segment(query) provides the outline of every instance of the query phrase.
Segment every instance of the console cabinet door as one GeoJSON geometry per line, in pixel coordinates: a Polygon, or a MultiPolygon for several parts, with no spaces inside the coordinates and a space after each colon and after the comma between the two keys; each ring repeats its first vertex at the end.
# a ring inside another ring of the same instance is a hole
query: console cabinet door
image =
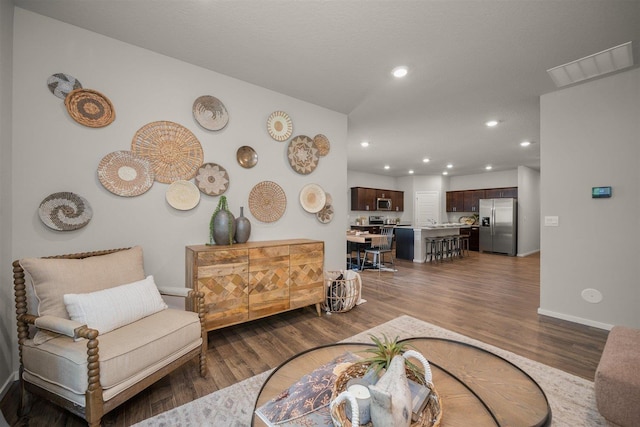
{"type": "Polygon", "coordinates": [[[290,246],[290,286],[289,290],[290,304],[290,308],[292,309],[320,303],[324,302],[324,276],[323,272],[324,250],[324,242],[318,242],[314,243],[298,244],[290,246]]]}
{"type": "Polygon", "coordinates": [[[289,306],[289,245],[249,249],[249,320],[288,310],[289,306]]]}

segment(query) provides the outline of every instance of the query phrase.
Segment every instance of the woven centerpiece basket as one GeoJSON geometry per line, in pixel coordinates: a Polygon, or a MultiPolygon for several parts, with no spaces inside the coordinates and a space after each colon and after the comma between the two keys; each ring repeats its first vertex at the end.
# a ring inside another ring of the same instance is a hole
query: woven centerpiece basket
{"type": "MultiPolygon", "coordinates": [[[[441,400],[437,391],[433,385],[426,385],[431,389],[432,397],[429,398],[427,405],[420,416],[417,421],[411,423],[411,427],[439,427],[441,422],[443,414],[441,400]]],[[[369,368],[370,363],[366,362],[356,362],[344,370],[336,379],[332,394],[331,401],[335,400],[340,394],[347,389],[347,384],[351,379],[363,377],[369,368]]],[[[346,409],[347,401],[336,406],[332,415],[340,422],[343,427],[354,427],[346,415],[346,409]]],[[[426,386],[425,379],[416,375],[413,371],[406,369],[407,378],[426,386]]],[[[361,424],[366,427],[374,427],[372,423],[361,424]]]]}

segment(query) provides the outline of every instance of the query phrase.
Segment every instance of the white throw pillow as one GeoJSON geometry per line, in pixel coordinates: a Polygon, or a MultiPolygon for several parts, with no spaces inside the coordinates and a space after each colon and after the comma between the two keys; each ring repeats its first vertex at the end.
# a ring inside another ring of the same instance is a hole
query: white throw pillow
{"type": "Polygon", "coordinates": [[[165,309],[169,308],[162,298],[154,282],[153,276],[149,275],[146,279],[123,285],[94,292],[82,294],[67,294],[63,296],[65,305],[70,318],[75,321],[85,324],[90,328],[96,329],[103,334],[165,309]]]}

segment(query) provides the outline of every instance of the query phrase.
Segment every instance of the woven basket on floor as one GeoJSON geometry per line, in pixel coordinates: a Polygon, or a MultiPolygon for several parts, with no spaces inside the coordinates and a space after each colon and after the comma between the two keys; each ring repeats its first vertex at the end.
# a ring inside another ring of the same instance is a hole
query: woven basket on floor
{"type": "MultiPolygon", "coordinates": [[[[443,413],[441,399],[435,387],[431,387],[431,391],[435,398],[429,398],[428,404],[417,421],[411,423],[411,427],[439,427],[441,423],[443,413]]],[[[369,368],[370,363],[366,362],[356,362],[344,370],[336,379],[331,398],[331,401],[335,400],[341,392],[346,391],[348,381],[355,378],[362,378],[369,368]]],[[[335,407],[333,415],[338,419],[343,427],[353,427],[350,420],[346,417],[346,401],[335,407]]],[[[420,384],[425,385],[424,378],[417,377],[412,371],[408,370],[406,372],[408,378],[420,384]]],[[[374,427],[370,421],[369,423],[361,425],[367,427],[374,427]]]]}
{"type": "Polygon", "coordinates": [[[356,304],[360,298],[362,285],[360,277],[357,273],[351,272],[347,273],[342,271],[328,271],[324,273],[325,293],[325,299],[322,305],[323,310],[327,312],[346,312],[351,310],[356,304]],[[352,274],[354,278],[347,278],[337,279],[345,274],[352,274]]]}

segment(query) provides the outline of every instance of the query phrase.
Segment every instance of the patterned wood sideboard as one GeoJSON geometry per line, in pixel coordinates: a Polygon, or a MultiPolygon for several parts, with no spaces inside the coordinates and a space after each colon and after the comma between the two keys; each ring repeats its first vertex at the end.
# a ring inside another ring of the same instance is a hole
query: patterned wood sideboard
{"type": "Polygon", "coordinates": [[[205,292],[205,326],[208,331],[279,313],[290,310],[315,304],[318,315],[321,315],[321,304],[324,299],[323,267],[324,255],[324,242],[305,239],[251,242],[226,246],[195,245],[186,247],[186,287],[205,292]]]}

